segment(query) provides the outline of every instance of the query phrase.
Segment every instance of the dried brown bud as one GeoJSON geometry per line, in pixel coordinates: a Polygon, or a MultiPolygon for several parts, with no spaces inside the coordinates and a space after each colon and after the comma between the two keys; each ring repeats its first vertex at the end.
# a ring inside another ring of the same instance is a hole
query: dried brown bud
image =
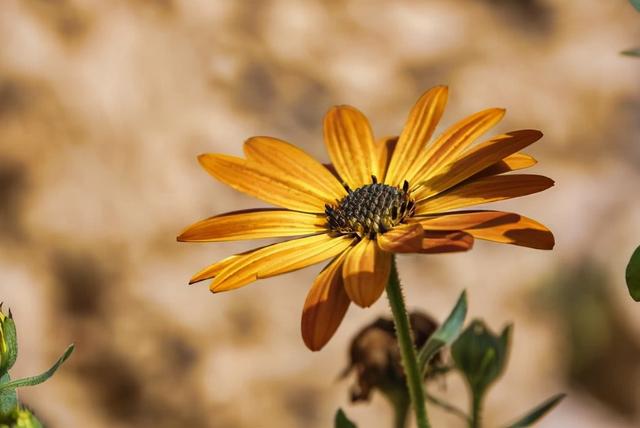
{"type": "MultiPolygon", "coordinates": [[[[373,390],[378,389],[387,396],[396,394],[400,391],[404,391],[406,387],[404,374],[401,363],[400,351],[397,343],[394,325],[391,319],[381,317],[362,329],[352,340],[350,348],[350,363],[340,377],[345,377],[355,371],[357,377],[356,382],[351,388],[351,402],[368,401],[373,390]]],[[[423,346],[429,337],[436,329],[438,325],[434,319],[424,313],[415,311],[410,314],[410,321],[414,336],[414,344],[418,349],[423,346]]],[[[431,364],[438,364],[440,360],[439,355],[433,359],[431,364]]]]}

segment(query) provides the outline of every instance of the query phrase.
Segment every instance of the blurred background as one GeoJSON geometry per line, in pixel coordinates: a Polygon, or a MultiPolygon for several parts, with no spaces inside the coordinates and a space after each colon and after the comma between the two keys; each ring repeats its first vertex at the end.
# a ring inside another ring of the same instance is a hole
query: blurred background
{"type": "MultiPolygon", "coordinates": [[[[484,418],[488,428],[508,422],[557,391],[570,396],[541,423],[540,427],[632,427],[640,425],[640,307],[626,295],[624,267],[640,239],[640,60],[619,55],[619,51],[640,45],[640,17],[626,0],[295,1],[59,0],[3,0],[0,6],[0,299],[13,310],[22,345],[14,376],[40,372],[73,341],[77,352],[54,378],[40,387],[20,390],[20,396],[50,427],[329,427],[338,405],[363,427],[389,427],[390,408],[378,394],[369,405],[349,405],[349,380],[336,380],[347,363],[348,342],[362,326],[389,312],[384,298],[368,311],[352,307],[334,339],[319,353],[308,352],[299,335],[299,323],[305,294],[321,266],[258,282],[232,293],[210,295],[206,285],[187,286],[188,277],[207,264],[257,243],[178,244],[174,238],[188,223],[226,211],[263,205],[212,180],[197,164],[196,155],[207,151],[240,155],[245,138],[268,134],[291,142],[326,162],[321,126],[324,113],[332,104],[353,104],[368,115],[378,136],[398,134],[418,95],[435,84],[449,84],[451,96],[441,128],[484,107],[507,107],[507,116],[494,132],[525,128],[543,129],[545,137],[528,151],[541,161],[533,171],[556,179],[556,187],[538,195],[492,205],[531,216],[548,225],[557,236],[556,250],[547,252],[480,242],[467,254],[401,257],[399,263],[409,305],[442,320],[464,287],[470,296],[470,317],[482,317],[495,332],[514,321],[514,341],[507,373],[489,395],[484,418]]],[[[464,406],[467,395],[461,379],[453,376],[429,386],[430,391],[464,406]]],[[[435,426],[461,427],[459,420],[431,406],[435,426]]]]}

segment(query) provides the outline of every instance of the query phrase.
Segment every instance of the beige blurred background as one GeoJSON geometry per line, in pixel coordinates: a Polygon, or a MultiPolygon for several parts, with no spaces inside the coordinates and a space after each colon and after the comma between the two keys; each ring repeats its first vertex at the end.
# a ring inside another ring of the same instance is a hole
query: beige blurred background
{"type": "MultiPolygon", "coordinates": [[[[293,142],[326,162],[321,133],[322,114],[333,104],[352,103],[369,115],[378,136],[398,133],[412,104],[427,87],[448,83],[451,95],[443,126],[485,107],[506,106],[509,114],[495,132],[524,128],[542,129],[546,137],[529,151],[541,161],[534,171],[555,178],[557,186],[541,194],[495,205],[534,217],[551,227],[558,238],[555,251],[546,252],[479,242],[468,254],[401,257],[399,263],[410,307],[426,310],[441,321],[463,288],[470,292],[470,317],[483,317],[495,331],[514,321],[515,339],[508,370],[487,399],[485,426],[500,426],[557,391],[569,392],[569,396],[539,427],[632,427],[640,425],[640,307],[627,296],[623,268],[640,238],[640,60],[619,55],[620,50],[640,45],[640,17],[625,0],[294,1],[134,0],[2,0],[0,4],[0,298],[12,309],[19,328],[21,352],[14,376],[30,375],[46,368],[71,341],[78,346],[72,358],[50,382],[19,394],[50,427],[329,427],[338,405],[363,427],[387,427],[391,411],[379,395],[367,406],[348,403],[349,381],[335,381],[346,362],[348,341],[360,327],[388,311],[384,298],[369,310],[351,309],[334,339],[319,354],[307,351],[298,333],[305,293],[320,266],[259,282],[232,293],[211,295],[205,286],[186,286],[189,275],[207,264],[256,243],[177,244],[174,237],[185,225],[220,212],[262,205],[214,181],[198,166],[195,155],[204,152],[240,153],[244,138],[268,134],[293,142]]],[[[464,384],[454,375],[444,384],[429,385],[432,392],[465,406],[464,384]]],[[[458,427],[460,421],[432,407],[435,427],[458,427]]]]}

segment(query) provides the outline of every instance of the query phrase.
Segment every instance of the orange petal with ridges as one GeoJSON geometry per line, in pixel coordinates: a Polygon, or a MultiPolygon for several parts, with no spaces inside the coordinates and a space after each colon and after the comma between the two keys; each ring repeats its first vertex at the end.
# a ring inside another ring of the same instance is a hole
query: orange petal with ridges
{"type": "Polygon", "coordinates": [[[472,179],[480,178],[495,175],[502,174],[531,167],[537,163],[536,159],[529,155],[524,153],[515,153],[497,162],[497,163],[486,168],[473,176],[472,179]]]}
{"type": "Polygon", "coordinates": [[[429,254],[436,253],[442,253],[466,251],[470,250],[473,246],[474,239],[472,235],[468,233],[460,231],[447,232],[433,231],[425,230],[422,245],[421,253],[425,253],[429,254]]]}
{"type": "Polygon", "coordinates": [[[464,183],[445,192],[428,199],[416,202],[416,215],[422,215],[440,213],[455,209],[533,194],[549,188],[554,184],[553,180],[543,176],[526,174],[511,174],[486,177],[464,183]]]}
{"type": "Polygon", "coordinates": [[[518,214],[498,211],[469,211],[465,212],[456,212],[435,217],[420,219],[420,223],[425,229],[434,230],[463,230],[474,236],[475,238],[539,249],[552,249],[555,243],[553,235],[549,229],[535,220],[518,214]]]}
{"type": "Polygon", "coordinates": [[[350,106],[336,106],[329,110],[324,119],[324,138],[332,163],[344,181],[353,189],[360,187],[371,182],[371,175],[378,175],[378,158],[373,135],[368,119],[358,110],[350,106]]]}
{"type": "Polygon", "coordinates": [[[410,224],[402,224],[388,231],[383,234],[379,234],[377,240],[379,247],[384,251],[396,253],[409,253],[418,252],[422,249],[423,229],[419,223],[414,223],[410,224]]]}
{"type": "Polygon", "coordinates": [[[311,351],[319,351],[331,339],[345,315],[351,301],[345,291],[342,276],[342,267],[345,256],[338,256],[317,276],[305,300],[301,323],[301,331],[304,342],[311,351]]]}
{"type": "Polygon", "coordinates": [[[390,271],[392,254],[381,250],[375,241],[364,238],[347,253],[343,268],[343,278],[346,291],[351,301],[362,307],[367,307],[376,302],[386,287],[390,271]]]}
{"type": "Polygon", "coordinates": [[[219,180],[235,189],[248,194],[275,205],[294,210],[320,213],[324,212],[324,203],[334,203],[335,201],[324,198],[322,189],[311,186],[299,179],[287,175],[267,165],[230,156],[218,154],[203,154],[198,157],[201,164],[206,171],[219,180]]]}
{"type": "Polygon", "coordinates": [[[501,120],[505,113],[505,109],[491,108],[477,113],[462,120],[451,127],[434,142],[423,150],[410,169],[406,178],[412,186],[412,188],[416,188],[418,184],[434,176],[439,174],[439,170],[455,160],[461,153],[481,135],[487,131],[501,120]]]}
{"type": "Polygon", "coordinates": [[[272,166],[275,169],[304,181],[311,186],[315,186],[322,189],[326,199],[340,199],[346,195],[346,191],[337,178],[318,161],[296,146],[274,138],[261,136],[248,139],[244,145],[244,152],[249,159],[272,166]]]}
{"type": "Polygon", "coordinates": [[[258,279],[282,273],[290,272],[333,257],[343,251],[348,247],[350,240],[345,238],[334,238],[326,234],[322,234],[291,240],[267,246],[242,256],[226,266],[214,279],[210,286],[211,292],[220,292],[235,289],[248,284],[258,279]]]}
{"type": "Polygon", "coordinates": [[[402,185],[410,168],[417,156],[424,147],[431,137],[445,109],[448,96],[448,88],[444,86],[436,86],[421,96],[411,111],[398,141],[396,149],[390,163],[384,182],[390,185],[402,185]]]}
{"type": "Polygon", "coordinates": [[[386,137],[378,141],[376,144],[378,151],[378,175],[379,182],[385,182],[387,169],[397,145],[398,138],[396,135],[391,137],[386,137]]]}
{"type": "Polygon", "coordinates": [[[184,242],[211,242],[295,236],[314,234],[326,230],[326,217],[322,215],[275,209],[254,209],[227,213],[198,222],[188,227],[176,240],[184,242]]]}
{"type": "Polygon", "coordinates": [[[542,137],[542,132],[535,130],[520,130],[497,136],[475,147],[447,166],[440,169],[439,174],[424,182],[416,193],[416,199],[423,199],[444,191],[456,185],[526,147],[542,137]]]}

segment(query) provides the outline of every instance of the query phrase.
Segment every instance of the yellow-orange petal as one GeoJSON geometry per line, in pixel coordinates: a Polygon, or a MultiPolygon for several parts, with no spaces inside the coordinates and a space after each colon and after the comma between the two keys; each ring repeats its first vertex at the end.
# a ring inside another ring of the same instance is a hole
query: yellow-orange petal
{"type": "Polygon", "coordinates": [[[422,151],[408,172],[406,178],[414,189],[420,183],[438,174],[440,169],[455,160],[458,156],[462,152],[480,136],[500,121],[505,113],[504,109],[492,108],[477,113],[462,120],[451,127],[434,142],[422,151]]]}
{"type": "Polygon", "coordinates": [[[461,231],[445,232],[425,230],[422,245],[421,253],[425,253],[429,254],[436,253],[442,253],[466,251],[470,250],[473,246],[474,239],[472,235],[466,232],[461,231]]]}
{"type": "Polygon", "coordinates": [[[389,165],[384,183],[395,186],[401,185],[405,179],[406,175],[417,156],[431,137],[445,109],[448,96],[448,88],[444,86],[436,86],[423,94],[412,109],[397,143],[396,149],[389,165]]]}
{"type": "Polygon", "coordinates": [[[274,169],[267,165],[230,156],[218,154],[203,154],[198,157],[201,164],[206,171],[214,177],[237,190],[248,194],[275,205],[294,210],[320,213],[324,212],[324,203],[332,203],[336,201],[323,198],[323,190],[274,169]]]}
{"type": "Polygon", "coordinates": [[[380,248],[385,251],[396,253],[409,253],[418,252],[422,249],[423,229],[419,223],[412,223],[410,224],[402,224],[382,234],[378,235],[377,241],[380,248]]]}
{"type": "Polygon", "coordinates": [[[434,195],[448,189],[480,172],[533,143],[542,137],[542,132],[535,130],[519,130],[497,136],[475,147],[456,160],[441,169],[437,175],[422,183],[416,193],[416,199],[420,200],[434,195]]]}
{"type": "Polygon", "coordinates": [[[342,199],[346,194],[345,189],[336,177],[319,162],[301,149],[289,143],[274,138],[261,136],[248,139],[244,145],[244,152],[248,159],[269,165],[282,172],[297,178],[304,182],[322,189],[325,199],[342,199]]]}
{"type": "Polygon", "coordinates": [[[336,106],[329,110],[324,119],[324,138],[332,163],[344,181],[353,189],[360,187],[371,182],[371,175],[378,175],[378,159],[372,131],[368,119],[358,110],[350,106],[336,106]]]}
{"type": "Polygon", "coordinates": [[[351,301],[362,307],[367,307],[376,302],[384,290],[387,283],[390,271],[392,254],[381,250],[375,241],[364,238],[347,253],[343,267],[343,278],[346,292],[351,301]]]}
{"type": "Polygon", "coordinates": [[[326,217],[322,215],[275,209],[254,209],[227,213],[200,221],[188,227],[177,239],[184,242],[211,242],[279,237],[298,236],[319,233],[326,230],[326,217]]]}
{"type": "Polygon", "coordinates": [[[258,279],[292,271],[314,264],[335,256],[346,249],[350,244],[350,238],[334,238],[326,234],[321,234],[292,240],[267,246],[240,257],[225,267],[214,279],[210,286],[211,292],[220,292],[235,289],[248,284],[258,279]]]}
{"type": "Polygon", "coordinates": [[[484,177],[506,173],[531,167],[537,163],[537,160],[528,154],[518,152],[520,153],[515,153],[488,167],[473,176],[474,179],[484,177]]]}
{"type": "Polygon", "coordinates": [[[428,218],[417,219],[425,229],[434,230],[464,230],[479,239],[522,246],[539,249],[552,249],[555,243],[553,235],[549,229],[535,220],[518,214],[498,211],[468,211],[466,212],[455,212],[428,218]]]}
{"type": "Polygon", "coordinates": [[[344,259],[344,254],[335,258],[316,278],[305,300],[301,323],[301,330],[303,341],[310,350],[319,351],[331,339],[345,315],[351,301],[346,293],[342,277],[342,267],[344,259]]]}
{"type": "Polygon", "coordinates": [[[422,215],[438,213],[460,208],[523,196],[545,190],[554,184],[553,180],[543,176],[526,174],[511,174],[486,177],[464,183],[447,191],[416,203],[416,215],[422,215]]]}
{"type": "Polygon", "coordinates": [[[245,252],[233,255],[225,258],[204,268],[190,278],[189,284],[193,284],[201,281],[213,278],[232,263],[245,256],[251,253],[259,250],[267,246],[263,246],[258,248],[252,249],[245,252]]]}
{"type": "Polygon", "coordinates": [[[318,246],[312,246],[303,250],[299,250],[292,252],[284,259],[275,259],[264,264],[258,271],[258,278],[265,278],[293,271],[318,263],[335,256],[345,251],[352,245],[354,238],[347,236],[341,236],[339,237],[331,237],[324,245],[318,246]]]}
{"type": "Polygon", "coordinates": [[[382,138],[376,144],[378,152],[378,176],[379,182],[384,182],[385,180],[387,169],[397,145],[398,137],[396,136],[382,138]]]}

